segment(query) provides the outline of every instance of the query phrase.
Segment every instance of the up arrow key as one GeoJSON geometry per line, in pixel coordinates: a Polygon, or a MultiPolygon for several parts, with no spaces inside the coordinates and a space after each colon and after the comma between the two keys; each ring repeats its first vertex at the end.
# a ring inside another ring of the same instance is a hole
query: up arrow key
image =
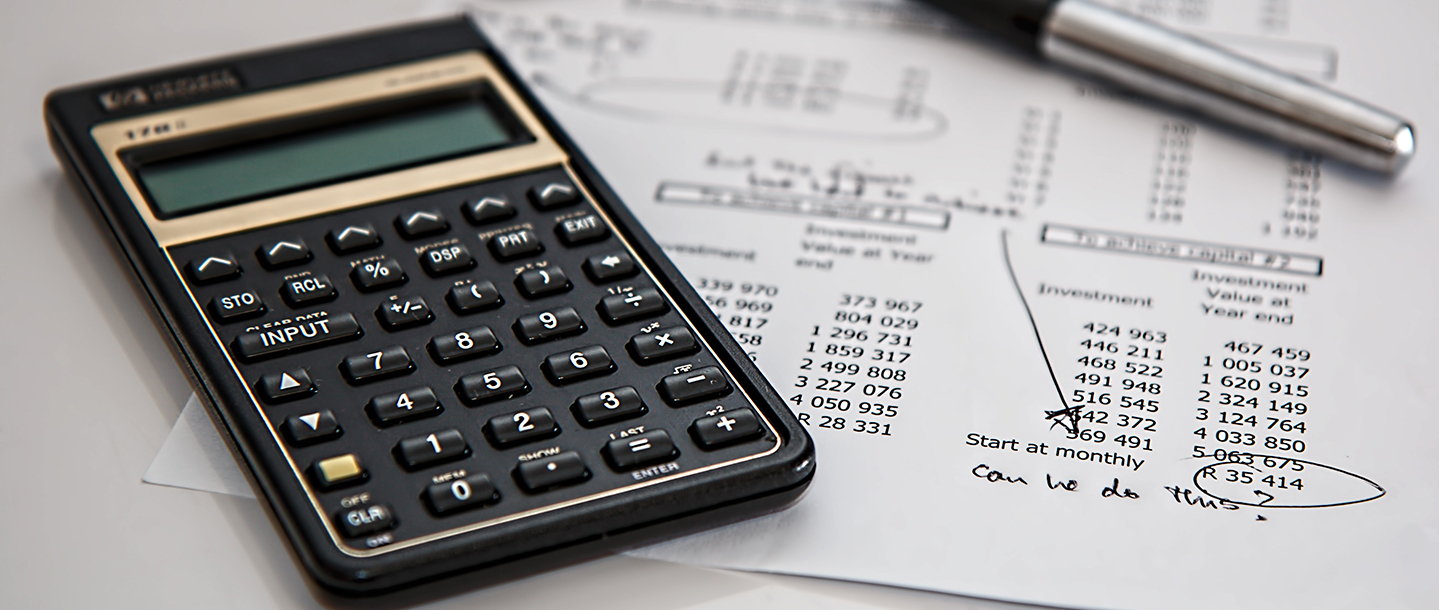
{"type": "Polygon", "coordinates": [[[276,403],[300,398],[311,395],[314,391],[314,385],[306,369],[299,367],[278,372],[263,375],[257,385],[260,397],[269,403],[276,403]]]}
{"type": "Polygon", "coordinates": [[[198,283],[208,283],[231,279],[240,275],[241,270],[233,255],[228,252],[190,261],[187,265],[187,272],[191,279],[198,283]]]}
{"type": "Polygon", "coordinates": [[[298,387],[302,385],[287,373],[282,373],[279,388],[281,390],[287,390],[298,387]]]}
{"type": "Polygon", "coordinates": [[[527,193],[532,203],[540,209],[551,209],[571,204],[577,202],[580,198],[578,190],[572,185],[566,182],[552,182],[539,186],[531,187],[527,193]]]}

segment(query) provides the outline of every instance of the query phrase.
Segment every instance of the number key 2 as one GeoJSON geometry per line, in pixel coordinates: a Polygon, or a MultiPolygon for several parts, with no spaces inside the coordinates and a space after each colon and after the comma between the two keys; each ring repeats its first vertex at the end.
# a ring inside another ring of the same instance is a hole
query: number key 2
{"type": "Polygon", "coordinates": [[[494,445],[501,448],[558,435],[560,430],[548,408],[540,407],[492,417],[484,426],[485,433],[494,445]]]}

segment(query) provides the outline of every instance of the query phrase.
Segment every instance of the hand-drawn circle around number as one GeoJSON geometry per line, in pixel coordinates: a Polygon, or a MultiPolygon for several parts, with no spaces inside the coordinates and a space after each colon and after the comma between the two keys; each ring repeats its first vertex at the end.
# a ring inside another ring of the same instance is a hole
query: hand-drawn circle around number
{"type": "Polygon", "coordinates": [[[1376,493],[1364,498],[1340,502],[1333,502],[1321,504],[1270,504],[1266,502],[1258,502],[1246,501],[1225,497],[1206,489],[1199,476],[1208,468],[1225,465],[1249,467],[1257,472],[1264,472],[1263,468],[1255,467],[1252,462],[1246,463],[1229,460],[1219,461],[1206,465],[1195,471],[1192,479],[1195,486],[1203,493],[1213,498],[1239,505],[1263,508],[1318,508],[1340,506],[1362,503],[1380,498],[1387,493],[1380,485],[1365,477],[1341,469],[1310,461],[1288,457],[1248,453],[1236,453],[1230,455],[1244,455],[1254,458],[1265,458],[1303,464],[1330,471],[1356,479],[1372,487],[1376,493]]]}

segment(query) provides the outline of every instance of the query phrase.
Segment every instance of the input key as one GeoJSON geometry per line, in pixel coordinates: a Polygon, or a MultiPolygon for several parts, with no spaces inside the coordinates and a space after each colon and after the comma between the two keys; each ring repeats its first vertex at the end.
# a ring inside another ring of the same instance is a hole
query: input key
{"type": "Polygon", "coordinates": [[[315,312],[284,321],[253,328],[242,333],[231,344],[231,350],[246,360],[256,360],[355,338],[364,334],[354,316],[346,312],[331,314],[323,312],[315,312]]]}

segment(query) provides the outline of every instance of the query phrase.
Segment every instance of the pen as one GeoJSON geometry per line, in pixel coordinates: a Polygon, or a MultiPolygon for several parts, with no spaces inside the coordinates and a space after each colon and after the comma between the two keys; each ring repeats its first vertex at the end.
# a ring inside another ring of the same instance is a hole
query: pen
{"type": "Polygon", "coordinates": [[[1208,42],[1088,0],[926,0],[930,4],[1055,63],[1096,76],[1143,95],[1222,120],[1335,159],[1387,175],[1398,174],[1415,153],[1414,129],[1407,121],[1373,105],[1239,55],[1208,42]]]}

